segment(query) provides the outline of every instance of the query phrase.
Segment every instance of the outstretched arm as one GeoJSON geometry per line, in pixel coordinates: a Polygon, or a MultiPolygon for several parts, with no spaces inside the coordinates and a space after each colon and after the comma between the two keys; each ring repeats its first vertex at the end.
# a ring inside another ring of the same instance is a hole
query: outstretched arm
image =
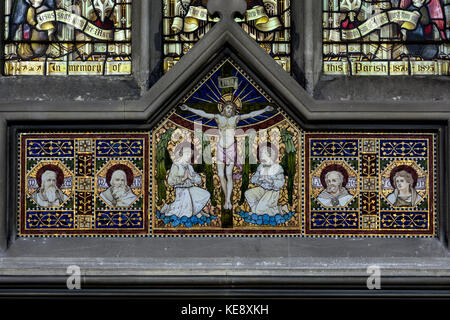
{"type": "Polygon", "coordinates": [[[192,108],[187,106],[188,105],[182,104],[184,105],[180,106],[181,110],[185,111],[189,111],[195,114],[208,119],[213,119],[215,118],[215,114],[206,113],[205,111],[192,108]]]}
{"type": "Polygon", "coordinates": [[[266,106],[264,109],[256,111],[251,112],[247,114],[241,115],[238,116],[239,120],[251,118],[255,117],[269,111],[271,111],[275,109],[271,106],[266,106]]]}

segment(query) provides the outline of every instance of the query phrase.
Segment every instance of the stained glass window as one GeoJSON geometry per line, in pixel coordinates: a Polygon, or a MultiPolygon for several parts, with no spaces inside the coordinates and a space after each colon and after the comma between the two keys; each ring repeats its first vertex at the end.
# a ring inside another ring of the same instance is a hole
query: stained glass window
{"type": "Polygon", "coordinates": [[[323,25],[323,43],[324,73],[338,75],[449,75],[450,55],[449,31],[450,21],[450,0],[324,0],[323,25]]]}
{"type": "MultiPolygon", "coordinates": [[[[164,72],[166,72],[206,34],[219,19],[210,16],[207,11],[207,0],[163,0],[164,72]]],[[[290,72],[290,0],[246,0],[247,4],[247,10],[244,18],[235,18],[241,25],[245,31],[265,49],[286,71],[290,72]]]]}
{"type": "Polygon", "coordinates": [[[132,0],[5,0],[5,24],[4,75],[131,75],[131,13],[132,0]]]}

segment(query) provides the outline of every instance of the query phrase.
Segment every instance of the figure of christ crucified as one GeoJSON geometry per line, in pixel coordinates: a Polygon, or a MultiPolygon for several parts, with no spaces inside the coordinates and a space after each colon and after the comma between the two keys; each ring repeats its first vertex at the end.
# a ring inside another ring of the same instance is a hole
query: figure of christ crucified
{"type": "Polygon", "coordinates": [[[180,108],[185,111],[189,111],[204,118],[211,119],[215,119],[217,123],[219,131],[219,140],[217,150],[217,168],[221,186],[225,196],[224,209],[232,209],[231,197],[233,188],[233,178],[232,178],[237,152],[237,146],[235,140],[235,135],[237,123],[241,120],[256,117],[266,112],[270,112],[274,109],[272,106],[268,106],[261,110],[251,112],[247,114],[236,114],[237,107],[235,103],[231,101],[227,101],[223,105],[223,107],[220,114],[214,114],[206,113],[205,111],[191,108],[186,105],[182,105],[180,108]]]}

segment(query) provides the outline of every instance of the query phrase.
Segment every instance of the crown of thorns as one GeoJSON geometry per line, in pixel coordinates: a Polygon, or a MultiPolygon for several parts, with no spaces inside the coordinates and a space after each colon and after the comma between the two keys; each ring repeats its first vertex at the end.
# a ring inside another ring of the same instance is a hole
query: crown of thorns
{"type": "Polygon", "coordinates": [[[225,105],[231,104],[234,105],[236,113],[239,113],[242,107],[242,103],[240,99],[232,94],[233,93],[227,93],[229,94],[224,94],[220,99],[219,103],[218,104],[218,109],[220,113],[222,113],[225,105]]]}

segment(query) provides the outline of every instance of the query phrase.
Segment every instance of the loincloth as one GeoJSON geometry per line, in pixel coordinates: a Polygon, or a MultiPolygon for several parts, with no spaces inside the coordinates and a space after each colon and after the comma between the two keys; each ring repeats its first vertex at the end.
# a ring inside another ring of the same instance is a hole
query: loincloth
{"type": "Polygon", "coordinates": [[[227,164],[225,165],[233,164],[236,162],[237,156],[237,145],[236,140],[232,145],[226,148],[223,148],[219,143],[217,146],[217,163],[222,164],[227,164]]]}

